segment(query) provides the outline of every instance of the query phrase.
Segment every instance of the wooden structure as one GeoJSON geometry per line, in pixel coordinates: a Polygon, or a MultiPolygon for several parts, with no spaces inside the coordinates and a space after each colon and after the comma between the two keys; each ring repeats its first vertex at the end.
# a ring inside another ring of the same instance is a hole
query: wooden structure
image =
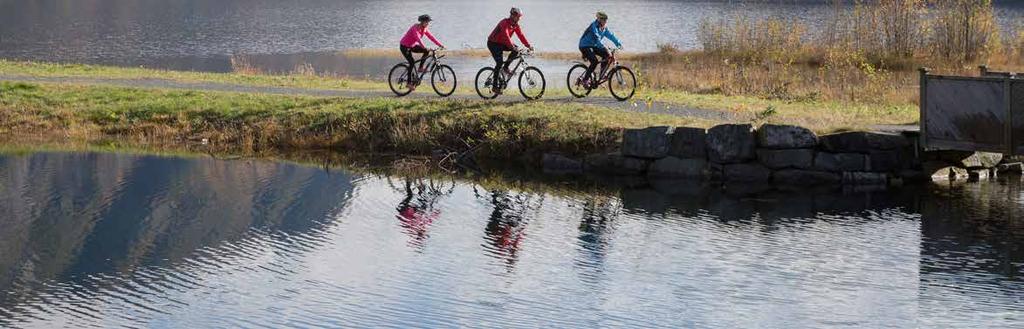
{"type": "Polygon", "coordinates": [[[1008,72],[999,72],[989,71],[987,67],[981,65],[979,77],[931,75],[926,67],[920,70],[920,127],[922,147],[926,150],[951,150],[995,152],[1010,155],[1024,154],[1024,76],[1008,72]]]}

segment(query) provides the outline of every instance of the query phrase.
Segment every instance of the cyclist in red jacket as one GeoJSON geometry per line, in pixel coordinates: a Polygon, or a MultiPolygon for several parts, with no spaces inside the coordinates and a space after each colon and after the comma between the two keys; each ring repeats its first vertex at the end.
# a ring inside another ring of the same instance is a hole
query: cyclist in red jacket
{"type": "Polygon", "coordinates": [[[523,15],[521,9],[513,7],[510,11],[510,17],[501,20],[490,34],[487,43],[487,47],[496,63],[495,70],[501,69],[506,74],[510,74],[509,69],[509,64],[519,57],[519,53],[515,45],[511,39],[512,34],[516,34],[519,40],[529,49],[533,51],[532,45],[528,42],[523,33],[519,24],[520,19],[523,15]],[[503,52],[511,52],[507,60],[503,60],[503,52]]]}

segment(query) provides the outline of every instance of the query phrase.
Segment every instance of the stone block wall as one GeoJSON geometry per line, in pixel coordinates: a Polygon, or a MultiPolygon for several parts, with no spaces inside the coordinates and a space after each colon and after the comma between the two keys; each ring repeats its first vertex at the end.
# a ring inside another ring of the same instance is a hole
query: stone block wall
{"type": "Polygon", "coordinates": [[[819,136],[808,129],[796,126],[767,124],[756,128],[749,124],[724,124],[709,129],[666,126],[624,130],[621,151],[607,154],[593,154],[579,160],[551,154],[544,156],[544,171],[560,173],[569,172],[616,176],[646,176],[650,178],[696,179],[730,183],[766,183],[807,187],[823,185],[895,185],[933,180],[983,178],[1002,173],[1020,173],[1024,165],[1006,162],[999,154],[967,152],[943,152],[925,153],[918,149],[915,136],[882,133],[848,132],[819,136]]]}

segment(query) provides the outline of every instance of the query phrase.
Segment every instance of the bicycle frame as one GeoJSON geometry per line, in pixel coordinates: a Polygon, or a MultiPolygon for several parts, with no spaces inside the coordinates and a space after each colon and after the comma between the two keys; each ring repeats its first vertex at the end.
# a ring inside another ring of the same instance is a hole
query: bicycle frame
{"type": "MultiPolygon", "coordinates": [[[[597,79],[596,85],[599,85],[610,80],[611,76],[611,73],[615,67],[621,66],[617,59],[616,54],[618,50],[613,48],[609,53],[607,60],[603,60],[598,62],[598,68],[595,68],[595,71],[590,74],[597,79]],[[598,76],[598,72],[595,72],[600,69],[601,64],[606,64],[607,66],[605,71],[602,75],[598,76]]],[[[573,63],[589,65],[589,60],[588,62],[578,61],[578,60],[573,63]]]]}
{"type": "MultiPolygon", "coordinates": [[[[518,71],[520,67],[527,67],[530,65],[525,61],[525,57],[532,56],[532,52],[522,52],[516,60],[515,66],[510,69],[511,74],[509,76],[501,78],[503,84],[507,86],[512,79],[515,75],[514,73],[518,71]]],[[[496,67],[495,73],[500,73],[496,67]]],[[[498,75],[501,76],[501,74],[498,75]]]]}
{"type": "Polygon", "coordinates": [[[421,63],[425,64],[429,62],[429,65],[424,65],[427,69],[422,72],[418,72],[418,75],[415,75],[418,80],[422,80],[425,75],[429,72],[433,72],[435,70],[441,65],[440,59],[444,58],[446,56],[444,55],[437,56],[437,50],[431,50],[428,55],[428,56],[413,62],[412,66],[407,69],[412,70],[416,70],[417,64],[421,63]]]}

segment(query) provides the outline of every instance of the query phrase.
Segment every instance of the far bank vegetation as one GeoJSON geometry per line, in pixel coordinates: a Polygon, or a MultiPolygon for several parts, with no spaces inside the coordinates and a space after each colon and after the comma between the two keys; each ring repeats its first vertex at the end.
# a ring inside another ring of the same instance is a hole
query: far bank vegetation
{"type": "Polygon", "coordinates": [[[767,98],[806,101],[820,100],[886,104],[912,104],[917,100],[917,68],[924,66],[945,73],[975,75],[979,64],[986,64],[997,70],[1020,70],[1024,65],[1024,22],[1017,22],[1015,27],[998,24],[991,0],[879,0],[834,4],[830,18],[813,28],[791,18],[735,16],[703,19],[697,29],[701,50],[683,51],[671,45],[662,45],[659,52],[639,57],[637,61],[645,70],[645,81],[654,88],[682,89],[689,92],[734,95],[750,95],[767,98]]]}

